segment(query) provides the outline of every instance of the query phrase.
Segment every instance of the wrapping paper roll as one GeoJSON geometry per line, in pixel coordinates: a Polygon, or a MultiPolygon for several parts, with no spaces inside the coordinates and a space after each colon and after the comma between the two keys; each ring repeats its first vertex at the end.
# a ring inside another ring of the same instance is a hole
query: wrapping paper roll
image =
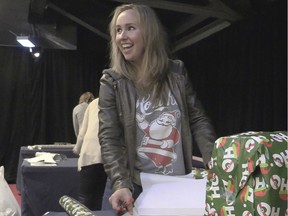
{"type": "Polygon", "coordinates": [[[97,216],[91,212],[88,208],[76,200],[68,196],[64,195],[59,199],[59,203],[63,208],[69,215],[70,216],[97,216]]]}

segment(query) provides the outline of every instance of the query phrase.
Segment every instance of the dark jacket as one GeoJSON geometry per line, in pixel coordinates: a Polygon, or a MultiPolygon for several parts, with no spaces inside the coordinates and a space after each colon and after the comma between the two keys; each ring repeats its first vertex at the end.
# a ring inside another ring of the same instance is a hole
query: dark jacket
{"type": "MultiPolygon", "coordinates": [[[[132,82],[121,76],[111,69],[103,70],[103,75],[100,81],[99,100],[99,138],[101,149],[102,157],[105,169],[111,181],[113,191],[122,188],[129,188],[133,190],[132,178],[134,170],[134,165],[136,154],[136,93],[132,82]]],[[[181,113],[181,132],[184,158],[185,168],[187,174],[191,172],[192,164],[192,140],[194,140],[199,147],[204,161],[207,164],[210,160],[214,144],[216,139],[213,128],[193,90],[182,61],[178,60],[171,61],[170,64],[168,79],[169,87],[177,102],[181,113]]]]}

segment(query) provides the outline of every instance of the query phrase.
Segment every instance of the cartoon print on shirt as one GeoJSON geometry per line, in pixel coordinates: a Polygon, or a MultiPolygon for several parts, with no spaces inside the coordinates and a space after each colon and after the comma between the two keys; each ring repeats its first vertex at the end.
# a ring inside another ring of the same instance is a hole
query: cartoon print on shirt
{"type": "Polygon", "coordinates": [[[174,150],[175,145],[177,145],[179,141],[180,137],[180,133],[176,128],[176,118],[179,118],[181,112],[177,111],[171,112],[164,112],[160,114],[157,118],[150,123],[145,119],[145,115],[142,115],[138,113],[136,115],[136,119],[139,127],[145,134],[142,140],[141,146],[137,149],[138,155],[146,159],[150,159],[157,168],[159,170],[155,173],[168,174],[173,173],[172,162],[176,160],[177,156],[174,150]]]}

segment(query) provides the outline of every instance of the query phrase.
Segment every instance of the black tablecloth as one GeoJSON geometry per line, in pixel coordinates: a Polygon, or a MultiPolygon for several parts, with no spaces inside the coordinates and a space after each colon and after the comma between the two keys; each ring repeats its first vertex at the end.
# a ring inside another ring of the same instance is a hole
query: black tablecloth
{"type": "Polygon", "coordinates": [[[76,158],[77,156],[73,153],[72,148],[64,146],[62,147],[64,148],[54,147],[51,143],[51,147],[47,148],[37,149],[30,149],[26,146],[22,146],[20,150],[18,164],[17,172],[16,185],[18,192],[21,192],[21,170],[21,166],[25,158],[31,158],[35,157],[35,153],[38,152],[48,152],[61,154],[65,155],[69,158],[76,158]]]}
{"type": "Polygon", "coordinates": [[[25,160],[22,165],[22,169],[23,183],[21,192],[22,204],[22,216],[40,216],[49,211],[60,212],[64,211],[59,202],[60,196],[66,195],[71,197],[77,199],[79,186],[79,173],[77,170],[77,158],[69,158],[62,161],[56,166],[32,166],[25,160]]]}

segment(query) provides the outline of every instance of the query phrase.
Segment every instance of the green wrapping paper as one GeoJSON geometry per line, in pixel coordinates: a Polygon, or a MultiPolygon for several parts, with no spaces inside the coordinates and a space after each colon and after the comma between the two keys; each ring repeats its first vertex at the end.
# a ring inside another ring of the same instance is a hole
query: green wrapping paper
{"type": "Polygon", "coordinates": [[[287,177],[288,157],[288,140],[287,131],[278,131],[274,132],[248,132],[220,138],[216,140],[209,167],[207,186],[205,215],[242,216],[250,216],[254,215],[269,216],[281,216],[288,215],[287,202],[287,193],[288,181],[287,177]]]}

